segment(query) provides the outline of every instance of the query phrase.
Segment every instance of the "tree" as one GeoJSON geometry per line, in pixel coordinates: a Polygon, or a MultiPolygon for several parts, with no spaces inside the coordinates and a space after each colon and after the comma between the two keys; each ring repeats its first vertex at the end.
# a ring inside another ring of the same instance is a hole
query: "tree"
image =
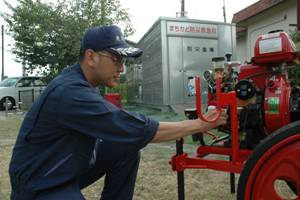
{"type": "Polygon", "coordinates": [[[6,1],[5,2],[8,7],[12,12],[12,14],[4,13],[1,14],[9,25],[9,33],[15,41],[13,48],[13,52],[16,56],[16,61],[21,63],[25,66],[26,72],[32,73],[34,71],[45,76],[47,81],[52,80],[65,67],[75,63],[78,61],[79,50],[81,38],[87,28],[99,25],[109,25],[113,24],[118,25],[123,28],[125,36],[132,35],[134,31],[132,27],[130,17],[126,9],[121,8],[120,0],[88,0],[84,1],[80,0],[58,0],[57,4],[49,3],[43,3],[38,0],[18,0],[18,4],[14,7],[6,1]]]}
{"type": "MultiPolygon", "coordinates": [[[[298,62],[289,72],[289,77],[291,78],[292,84],[292,85],[296,85],[300,86],[300,62],[298,62]]],[[[297,30],[290,32],[291,37],[295,44],[298,51],[300,52],[300,31],[295,31],[297,30]]]]}
{"type": "Polygon", "coordinates": [[[300,51],[300,31],[296,31],[296,30],[292,32],[291,31],[291,36],[293,41],[295,42],[297,50],[300,51]]]}

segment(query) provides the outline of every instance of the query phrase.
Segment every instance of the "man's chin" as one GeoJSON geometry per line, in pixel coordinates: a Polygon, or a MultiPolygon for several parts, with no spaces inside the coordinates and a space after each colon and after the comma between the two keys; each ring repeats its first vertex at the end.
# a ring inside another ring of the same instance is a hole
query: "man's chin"
{"type": "Polygon", "coordinates": [[[119,85],[119,83],[115,82],[116,83],[107,84],[106,87],[111,88],[113,88],[119,85]]]}

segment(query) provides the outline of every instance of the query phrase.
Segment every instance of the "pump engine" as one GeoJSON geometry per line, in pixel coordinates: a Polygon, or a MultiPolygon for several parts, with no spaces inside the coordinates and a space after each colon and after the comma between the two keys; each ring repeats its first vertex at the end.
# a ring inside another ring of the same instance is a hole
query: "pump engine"
{"type": "Polygon", "coordinates": [[[237,200],[276,199],[291,199],[290,196],[286,196],[279,193],[280,189],[276,183],[284,181],[296,198],[300,198],[300,181],[299,177],[300,165],[299,158],[300,148],[300,86],[292,85],[288,75],[290,68],[299,66],[300,54],[286,32],[277,32],[260,36],[255,42],[254,55],[250,63],[241,64],[235,61],[231,61],[231,55],[227,54],[223,57],[216,57],[212,59],[212,66],[213,70],[204,72],[204,77],[208,85],[208,111],[212,107],[217,107],[217,116],[213,119],[206,119],[202,112],[201,89],[200,77],[195,77],[196,109],[186,109],[185,114],[190,119],[200,118],[207,122],[215,122],[221,114],[221,109],[226,109],[229,117],[227,125],[218,128],[225,134],[221,136],[212,132],[193,134],[193,140],[199,140],[201,144],[194,155],[190,156],[183,151],[184,139],[176,139],[176,153],[171,160],[172,169],[177,171],[178,189],[178,196],[180,200],[184,200],[184,175],[183,170],[187,169],[202,168],[230,172],[230,183],[231,193],[235,193],[235,173],[240,173],[237,194],[237,200]],[[215,159],[206,156],[214,154],[223,156],[215,159]],[[212,137],[211,141],[204,140],[203,135],[212,137]],[[228,161],[223,157],[228,157],[228,161]]]}
{"type": "MultiPolygon", "coordinates": [[[[242,64],[231,60],[231,55],[226,53],[225,57],[217,57],[212,59],[213,70],[204,72],[203,76],[207,82],[209,90],[208,99],[208,106],[212,106],[216,105],[216,85],[214,77],[218,74],[222,76],[222,83],[221,88],[223,92],[235,91],[237,96],[239,128],[239,138],[241,148],[253,149],[261,140],[274,131],[294,121],[300,120],[300,87],[295,85],[291,85],[288,75],[288,72],[291,67],[295,67],[300,57],[296,49],[294,44],[287,33],[283,32],[276,32],[263,35],[257,38],[254,50],[254,56],[250,63],[242,64]]],[[[222,131],[230,134],[230,122],[225,127],[221,127],[222,131]]],[[[227,142],[230,145],[230,136],[227,142]]]]}

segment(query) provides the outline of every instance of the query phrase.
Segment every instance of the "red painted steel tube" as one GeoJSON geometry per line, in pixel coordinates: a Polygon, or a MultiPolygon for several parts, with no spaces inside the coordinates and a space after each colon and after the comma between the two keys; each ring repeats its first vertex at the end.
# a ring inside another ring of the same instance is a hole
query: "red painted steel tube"
{"type": "Polygon", "coordinates": [[[235,162],[238,160],[239,160],[239,149],[238,132],[238,125],[237,108],[236,94],[235,92],[231,92],[226,94],[230,97],[229,98],[227,98],[231,100],[230,105],[230,112],[231,122],[231,126],[232,134],[231,132],[232,140],[232,161],[235,162]]]}
{"type": "MultiPolygon", "coordinates": [[[[217,102],[219,115],[221,112],[221,108],[230,106],[231,123],[232,135],[232,148],[218,147],[199,147],[196,156],[190,157],[186,154],[177,155],[172,158],[171,162],[173,170],[179,171],[189,168],[203,168],[212,169],[229,172],[240,173],[244,162],[248,157],[252,151],[241,150],[239,149],[238,132],[237,106],[236,95],[234,91],[226,93],[221,93],[221,81],[217,79],[217,102]],[[232,157],[232,161],[218,160],[208,159],[203,157],[210,154],[228,155],[232,157]]],[[[200,82],[200,78],[196,76],[196,104],[198,113],[200,118],[202,117],[204,121],[206,120],[203,116],[201,112],[201,103],[200,82]]]]}
{"type": "Polygon", "coordinates": [[[201,92],[200,88],[201,88],[200,78],[198,77],[199,76],[195,77],[196,97],[196,104],[197,114],[199,118],[203,121],[212,123],[216,121],[217,121],[221,114],[221,109],[220,105],[218,101],[219,101],[219,97],[221,89],[221,82],[220,78],[217,78],[217,112],[218,112],[216,117],[211,120],[206,119],[203,115],[202,113],[201,102],[201,92]]]}
{"type": "MultiPolygon", "coordinates": [[[[203,157],[207,155],[212,154],[224,155],[231,156],[232,154],[232,148],[225,147],[221,147],[205,146],[199,146],[197,150],[197,157],[203,157]]],[[[243,149],[239,151],[240,158],[239,162],[241,162],[245,160],[249,157],[253,150],[243,149]]]]}
{"type": "MultiPolygon", "coordinates": [[[[217,120],[221,112],[221,107],[224,106],[230,106],[231,125],[232,135],[232,161],[235,162],[240,159],[239,158],[239,151],[238,132],[238,128],[237,107],[236,94],[234,91],[226,93],[222,93],[221,90],[221,77],[217,77],[217,96],[218,116],[213,120],[217,120]]],[[[201,120],[205,120],[201,112],[201,101],[200,82],[200,78],[196,76],[196,84],[195,82],[196,88],[196,101],[197,111],[199,116],[201,120]]]]}
{"type": "Polygon", "coordinates": [[[230,161],[224,160],[204,159],[202,158],[192,157],[185,153],[178,156],[173,156],[171,162],[173,170],[175,170],[180,172],[186,169],[196,169],[194,168],[203,169],[211,169],[220,171],[229,172],[240,173],[242,170],[243,166],[243,162],[236,162],[234,163],[230,161]]]}

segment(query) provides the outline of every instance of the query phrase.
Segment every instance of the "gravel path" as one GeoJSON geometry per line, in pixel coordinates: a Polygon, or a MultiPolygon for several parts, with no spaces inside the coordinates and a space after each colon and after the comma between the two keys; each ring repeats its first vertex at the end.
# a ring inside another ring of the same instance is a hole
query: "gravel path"
{"type": "Polygon", "coordinates": [[[0,147],[2,147],[12,145],[16,142],[15,141],[14,139],[0,139],[0,147]]]}

